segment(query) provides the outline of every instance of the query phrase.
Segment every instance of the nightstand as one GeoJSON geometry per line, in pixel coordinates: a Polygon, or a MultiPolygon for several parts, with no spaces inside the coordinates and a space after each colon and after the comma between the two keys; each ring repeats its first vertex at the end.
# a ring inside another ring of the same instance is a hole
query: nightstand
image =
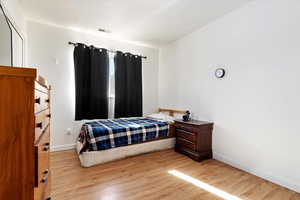
{"type": "Polygon", "coordinates": [[[180,120],[175,120],[175,128],[176,140],[175,151],[184,154],[197,161],[201,161],[207,159],[212,159],[212,137],[213,123],[195,120],[186,121],[180,120]]]}

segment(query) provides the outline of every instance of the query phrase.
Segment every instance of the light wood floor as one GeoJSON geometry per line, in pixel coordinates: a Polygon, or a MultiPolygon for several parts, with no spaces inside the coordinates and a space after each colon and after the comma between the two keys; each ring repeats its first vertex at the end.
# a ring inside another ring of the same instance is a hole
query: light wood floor
{"type": "Polygon", "coordinates": [[[199,163],[188,158],[171,150],[167,151],[152,153],[129,158],[89,168],[81,168],[77,157],[74,151],[68,151],[51,153],[52,183],[52,199],[57,200],[128,200],[134,199],[143,200],[153,199],[154,200],[161,199],[180,200],[191,199],[208,200],[223,199],[193,184],[168,173],[169,170],[176,170],[216,188],[236,197],[241,200],[300,200],[300,194],[279,186],[247,173],[214,160],[210,160],[199,163]]]}

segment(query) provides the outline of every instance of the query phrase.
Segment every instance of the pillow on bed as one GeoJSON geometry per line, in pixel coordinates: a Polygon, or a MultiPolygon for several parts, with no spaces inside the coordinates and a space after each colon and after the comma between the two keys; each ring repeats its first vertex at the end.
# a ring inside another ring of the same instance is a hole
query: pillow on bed
{"type": "Polygon", "coordinates": [[[146,116],[152,118],[159,120],[163,120],[169,122],[174,122],[175,118],[164,113],[156,113],[146,116]]]}

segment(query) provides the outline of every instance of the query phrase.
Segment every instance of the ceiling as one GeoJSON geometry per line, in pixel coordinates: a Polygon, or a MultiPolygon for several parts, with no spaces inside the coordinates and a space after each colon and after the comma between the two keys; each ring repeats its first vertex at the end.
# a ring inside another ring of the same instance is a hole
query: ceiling
{"type": "Polygon", "coordinates": [[[114,37],[128,40],[137,41],[156,46],[164,45],[180,38],[196,29],[201,27],[250,1],[251,0],[47,0],[20,0],[26,16],[30,19],[65,26],[78,28],[90,31],[96,31],[99,27],[111,31],[110,35],[114,37]]]}

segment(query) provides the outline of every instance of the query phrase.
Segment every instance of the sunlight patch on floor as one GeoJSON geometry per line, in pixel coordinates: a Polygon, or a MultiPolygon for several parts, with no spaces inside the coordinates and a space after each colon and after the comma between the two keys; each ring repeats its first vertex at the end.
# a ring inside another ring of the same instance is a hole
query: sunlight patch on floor
{"type": "Polygon", "coordinates": [[[224,199],[225,200],[243,200],[239,198],[228,193],[210,185],[203,182],[199,180],[187,175],[176,170],[171,170],[167,172],[173,175],[194,185],[217,196],[224,199]]]}

